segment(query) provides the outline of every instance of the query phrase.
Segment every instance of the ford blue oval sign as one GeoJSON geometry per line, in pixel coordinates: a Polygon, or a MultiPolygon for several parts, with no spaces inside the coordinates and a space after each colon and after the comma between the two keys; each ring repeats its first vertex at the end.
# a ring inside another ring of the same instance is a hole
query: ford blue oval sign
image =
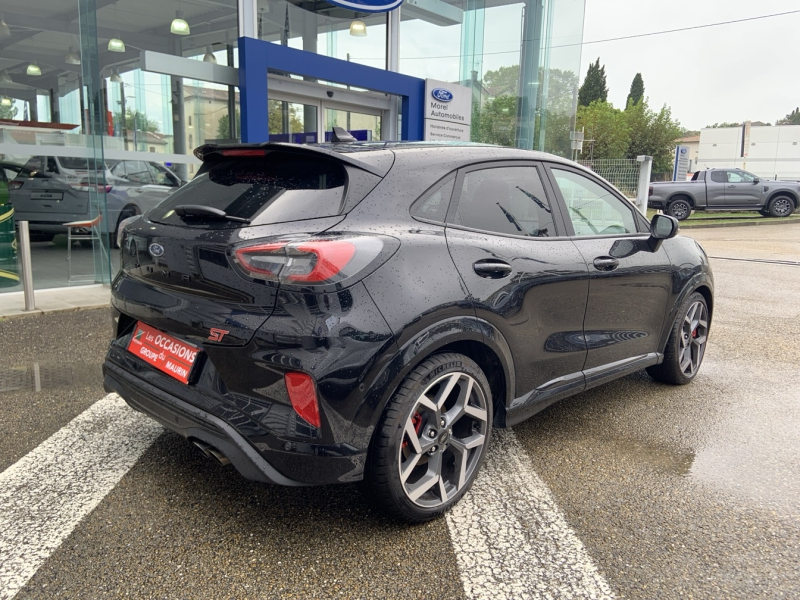
{"type": "Polygon", "coordinates": [[[390,11],[398,7],[402,4],[403,0],[326,0],[331,4],[356,11],[361,12],[379,13],[390,11]]]}
{"type": "Polygon", "coordinates": [[[453,94],[449,91],[443,88],[436,88],[432,90],[431,94],[433,98],[441,102],[449,102],[453,100],[453,94]]]}

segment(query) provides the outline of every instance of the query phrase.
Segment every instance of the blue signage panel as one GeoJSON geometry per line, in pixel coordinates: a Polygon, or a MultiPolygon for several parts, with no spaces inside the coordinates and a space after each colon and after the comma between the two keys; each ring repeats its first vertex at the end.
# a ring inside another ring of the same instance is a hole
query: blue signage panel
{"type": "Polygon", "coordinates": [[[361,12],[378,13],[390,11],[398,7],[402,4],[403,0],[325,0],[331,4],[356,11],[361,12]]]}

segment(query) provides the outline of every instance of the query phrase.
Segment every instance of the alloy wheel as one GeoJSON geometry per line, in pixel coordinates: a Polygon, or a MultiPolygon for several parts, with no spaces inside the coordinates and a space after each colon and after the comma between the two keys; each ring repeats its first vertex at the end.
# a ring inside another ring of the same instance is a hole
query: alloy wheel
{"type": "Polygon", "coordinates": [[[399,450],[399,473],[404,492],[410,501],[419,506],[430,508],[441,506],[466,486],[479,464],[486,445],[489,425],[486,398],[478,383],[470,375],[460,372],[445,374],[427,387],[417,400],[405,424],[401,446],[399,450]]]}
{"type": "Polygon", "coordinates": [[[782,197],[775,200],[773,206],[773,213],[780,217],[787,216],[792,212],[793,208],[793,204],[790,199],[782,197]]]}
{"type": "Polygon", "coordinates": [[[703,302],[697,301],[690,306],[684,318],[681,334],[679,357],[681,371],[688,377],[694,376],[701,364],[707,340],[708,330],[708,313],[707,308],[703,302]]]}

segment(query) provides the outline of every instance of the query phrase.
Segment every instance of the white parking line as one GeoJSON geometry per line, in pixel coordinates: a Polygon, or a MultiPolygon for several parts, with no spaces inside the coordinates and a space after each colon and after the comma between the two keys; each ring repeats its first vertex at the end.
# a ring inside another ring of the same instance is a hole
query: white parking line
{"type": "Polygon", "coordinates": [[[115,394],[111,394],[93,405],[0,475],[0,600],[12,599],[44,562],[60,545],[86,515],[90,513],[113,488],[163,430],[160,425],[131,409],[115,394]]]}
{"type": "Polygon", "coordinates": [[[526,453],[513,432],[496,430],[485,462],[472,489],[447,515],[447,521],[466,596],[471,599],[610,599],[614,597],[608,585],[593,563],[586,550],[558,509],[547,487],[536,474],[526,453]]]}

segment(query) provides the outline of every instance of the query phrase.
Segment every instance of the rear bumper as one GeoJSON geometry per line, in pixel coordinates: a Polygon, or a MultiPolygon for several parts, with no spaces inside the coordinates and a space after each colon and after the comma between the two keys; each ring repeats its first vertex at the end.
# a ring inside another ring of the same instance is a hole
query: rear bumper
{"type": "Polygon", "coordinates": [[[250,443],[229,424],[209,413],[161,390],[124,370],[107,360],[103,366],[105,391],[118,393],[132,408],[149,416],[171,430],[188,439],[198,440],[219,450],[245,478],[257,481],[288,486],[300,486],[308,484],[292,480],[279,473],[250,443]]]}
{"type": "Polygon", "coordinates": [[[655,209],[663,210],[665,208],[664,206],[664,202],[663,202],[659,200],[648,200],[648,208],[655,209]]]}

